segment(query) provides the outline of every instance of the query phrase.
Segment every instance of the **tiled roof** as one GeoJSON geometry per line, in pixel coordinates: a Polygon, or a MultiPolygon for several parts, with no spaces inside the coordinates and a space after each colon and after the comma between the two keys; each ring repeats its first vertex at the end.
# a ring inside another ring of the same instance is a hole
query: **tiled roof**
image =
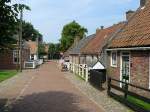
{"type": "Polygon", "coordinates": [[[64,52],[64,56],[66,57],[70,57],[69,56],[72,50],[75,46],[75,44],[72,44],[71,48],[70,46],[68,50],[64,52]]]}
{"type": "Polygon", "coordinates": [[[111,37],[113,34],[119,30],[120,30],[120,29],[124,24],[124,22],[120,22],[122,23],[116,24],[114,25],[105,29],[102,29],[96,32],[96,34],[95,38],[91,40],[88,44],[83,47],[81,51],[82,54],[99,54],[102,50],[103,47],[106,43],[111,37]]]}
{"type": "Polygon", "coordinates": [[[67,57],[69,56],[75,46],[77,46],[77,45],[81,39],[78,37],[77,36],[74,40],[74,43],[70,46],[72,47],[68,47],[70,48],[64,52],[64,56],[67,57]]]}
{"type": "Polygon", "coordinates": [[[118,33],[113,40],[109,45],[109,48],[116,48],[133,47],[145,47],[150,46],[150,1],[149,4],[148,2],[144,8],[139,8],[133,16],[124,27],[121,32],[118,33]]]}
{"type": "Polygon", "coordinates": [[[91,39],[95,37],[95,34],[92,34],[92,35],[85,37],[79,41],[79,42],[70,52],[70,54],[80,54],[80,50],[90,41],[91,41],[91,39]]]}

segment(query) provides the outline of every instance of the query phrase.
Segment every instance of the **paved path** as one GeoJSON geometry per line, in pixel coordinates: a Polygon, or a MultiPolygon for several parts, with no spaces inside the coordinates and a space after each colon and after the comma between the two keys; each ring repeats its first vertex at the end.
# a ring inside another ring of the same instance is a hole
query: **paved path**
{"type": "Polygon", "coordinates": [[[35,70],[27,70],[25,71],[21,74],[7,81],[2,83],[0,86],[0,106],[4,105],[5,103],[5,108],[0,108],[0,112],[4,111],[11,112],[105,112],[90,100],[80,91],[67,79],[66,79],[64,75],[65,73],[60,72],[55,62],[50,62],[41,66],[39,69],[35,70]]]}

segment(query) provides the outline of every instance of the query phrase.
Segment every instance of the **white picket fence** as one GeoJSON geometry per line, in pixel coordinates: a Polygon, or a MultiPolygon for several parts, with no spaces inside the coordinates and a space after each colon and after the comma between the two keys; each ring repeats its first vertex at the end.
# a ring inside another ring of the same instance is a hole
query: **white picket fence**
{"type": "Polygon", "coordinates": [[[70,63],[69,70],[75,74],[81,76],[79,77],[83,78],[87,83],[89,78],[89,73],[88,72],[89,70],[87,66],[82,64],[78,64],[70,63]]]}

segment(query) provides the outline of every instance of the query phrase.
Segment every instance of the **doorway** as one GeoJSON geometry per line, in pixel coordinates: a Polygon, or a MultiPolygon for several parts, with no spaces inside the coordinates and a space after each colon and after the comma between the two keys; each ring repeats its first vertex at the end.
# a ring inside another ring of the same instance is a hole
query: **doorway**
{"type": "MultiPolygon", "coordinates": [[[[121,65],[120,69],[121,67],[120,72],[120,79],[121,81],[129,83],[130,81],[130,53],[128,52],[122,52],[121,55],[121,65]]],[[[122,83],[121,82],[120,86],[123,87],[122,83]]]]}

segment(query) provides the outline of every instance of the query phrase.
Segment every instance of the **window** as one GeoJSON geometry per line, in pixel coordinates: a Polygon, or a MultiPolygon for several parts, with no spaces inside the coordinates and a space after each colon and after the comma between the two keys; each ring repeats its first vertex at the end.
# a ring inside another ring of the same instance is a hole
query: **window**
{"type": "Polygon", "coordinates": [[[19,62],[19,57],[18,52],[19,51],[15,50],[13,52],[13,63],[16,64],[19,62]]]}
{"type": "Polygon", "coordinates": [[[31,54],[31,60],[34,60],[34,54],[31,54]]]}
{"type": "Polygon", "coordinates": [[[111,55],[111,66],[113,67],[117,67],[117,52],[112,52],[111,55]]]}

